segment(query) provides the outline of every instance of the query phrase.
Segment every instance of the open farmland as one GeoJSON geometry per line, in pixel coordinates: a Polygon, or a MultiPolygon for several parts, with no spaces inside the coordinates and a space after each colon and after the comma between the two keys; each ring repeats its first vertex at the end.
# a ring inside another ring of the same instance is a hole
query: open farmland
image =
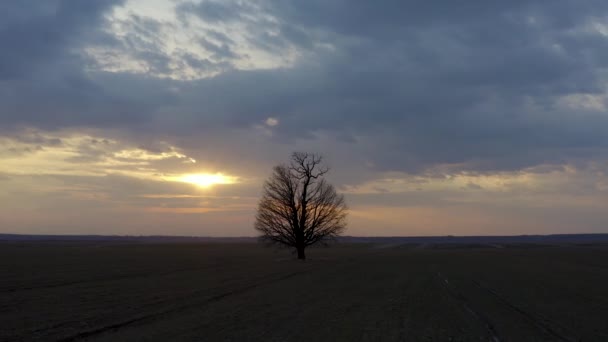
{"type": "Polygon", "coordinates": [[[396,244],[392,245],[344,244],[327,249],[310,249],[307,262],[297,262],[288,251],[267,248],[254,244],[171,243],[159,244],[131,244],[100,242],[32,242],[0,243],[0,341],[130,341],[143,340],[166,341],[542,341],[608,341],[608,245],[486,245],[396,244]]]}

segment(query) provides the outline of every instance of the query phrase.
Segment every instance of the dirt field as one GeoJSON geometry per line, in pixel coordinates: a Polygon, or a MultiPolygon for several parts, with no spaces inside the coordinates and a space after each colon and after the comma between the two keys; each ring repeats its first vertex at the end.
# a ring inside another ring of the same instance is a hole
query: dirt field
{"type": "Polygon", "coordinates": [[[0,244],[0,341],[287,341],[608,341],[608,246],[551,246],[529,245],[486,246],[476,245],[398,245],[378,246],[361,244],[309,250],[307,262],[297,262],[287,251],[264,248],[253,244],[127,244],[84,242],[59,243],[17,242],[0,244]]]}

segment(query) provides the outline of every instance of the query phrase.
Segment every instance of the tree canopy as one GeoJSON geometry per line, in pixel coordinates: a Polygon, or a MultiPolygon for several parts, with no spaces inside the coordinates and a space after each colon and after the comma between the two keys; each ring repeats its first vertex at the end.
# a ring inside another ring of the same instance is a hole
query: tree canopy
{"type": "Polygon", "coordinates": [[[263,240],[295,248],[299,259],[305,259],[305,248],[311,245],[334,239],[346,229],[347,208],[343,195],[337,193],[333,185],[329,184],[324,177],[329,171],[328,167],[324,165],[322,156],[315,154],[297,152],[292,154],[290,163],[275,166],[272,175],[264,184],[262,197],[259,202],[255,225],[255,229],[260,232],[263,240]]]}

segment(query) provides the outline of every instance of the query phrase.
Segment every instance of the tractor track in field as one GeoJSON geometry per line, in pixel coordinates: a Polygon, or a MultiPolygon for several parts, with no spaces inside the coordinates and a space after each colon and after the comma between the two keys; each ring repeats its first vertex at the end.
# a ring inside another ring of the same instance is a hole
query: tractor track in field
{"type": "MultiPolygon", "coordinates": [[[[557,331],[542,317],[537,314],[530,313],[507,299],[491,288],[473,279],[472,283],[480,290],[488,294],[497,301],[522,317],[536,328],[557,341],[574,342],[577,340],[561,334],[557,331]]],[[[477,310],[472,307],[469,299],[457,290],[454,286],[450,285],[448,278],[438,272],[437,275],[442,285],[451,296],[460,301],[464,309],[481,321],[485,325],[488,332],[491,336],[493,341],[500,342],[501,340],[497,331],[488,316],[477,310]]]]}
{"type": "Polygon", "coordinates": [[[487,316],[472,307],[469,300],[461,293],[451,286],[448,279],[439,272],[437,272],[437,276],[442,286],[450,296],[460,302],[463,308],[483,324],[487,332],[491,338],[491,342],[500,342],[501,340],[497,331],[495,327],[487,316]]]}
{"type": "Polygon", "coordinates": [[[213,303],[228,297],[244,293],[254,289],[260,286],[269,284],[284,280],[306,273],[307,269],[278,276],[268,277],[270,279],[264,279],[252,284],[246,286],[242,286],[229,291],[218,294],[197,302],[191,302],[187,304],[161,311],[136,317],[112,324],[85,331],[57,340],[59,342],[67,342],[78,341],[107,333],[140,323],[149,322],[174,314],[213,303]]]}
{"type": "Polygon", "coordinates": [[[513,311],[524,317],[527,321],[531,322],[535,327],[547,334],[560,341],[571,342],[577,341],[576,339],[568,337],[563,335],[558,332],[547,323],[547,319],[541,318],[538,314],[534,314],[523,309],[507,299],[491,288],[480,283],[480,282],[473,280],[473,284],[481,290],[489,294],[493,297],[499,302],[511,309],[513,311]]]}

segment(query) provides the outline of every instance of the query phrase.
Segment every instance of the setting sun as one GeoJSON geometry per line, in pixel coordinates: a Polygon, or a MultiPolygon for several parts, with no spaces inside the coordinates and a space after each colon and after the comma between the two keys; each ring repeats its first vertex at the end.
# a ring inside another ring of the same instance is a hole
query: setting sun
{"type": "Polygon", "coordinates": [[[174,178],[175,182],[176,181],[193,184],[199,187],[209,187],[213,185],[220,184],[232,184],[236,183],[236,177],[226,176],[220,173],[214,174],[189,174],[174,178]]]}

